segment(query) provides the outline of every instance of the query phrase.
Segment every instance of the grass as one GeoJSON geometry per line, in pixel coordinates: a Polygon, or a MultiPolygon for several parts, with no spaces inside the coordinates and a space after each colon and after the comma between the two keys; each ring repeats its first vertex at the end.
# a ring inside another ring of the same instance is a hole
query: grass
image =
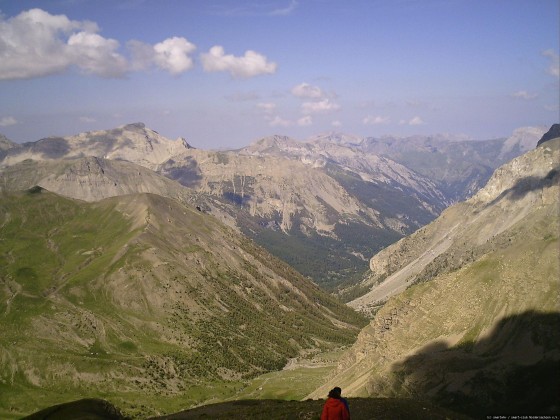
{"type": "MultiPolygon", "coordinates": [[[[351,343],[366,320],[322,291],[314,284],[251,242],[220,225],[211,217],[182,207],[176,202],[154,196],[145,196],[154,225],[148,229],[134,230],[130,222],[116,209],[120,198],[89,204],[42,193],[3,195],[0,205],[0,277],[3,282],[0,292],[0,418],[18,418],[40,408],[85,397],[107,399],[138,418],[181,410],[193,405],[234,397],[258,375],[280,369],[303,349],[327,350],[351,343]],[[338,327],[331,322],[332,316],[346,323],[347,328],[338,327]]],[[[320,373],[320,369],[291,377],[300,387],[320,373]]]]}

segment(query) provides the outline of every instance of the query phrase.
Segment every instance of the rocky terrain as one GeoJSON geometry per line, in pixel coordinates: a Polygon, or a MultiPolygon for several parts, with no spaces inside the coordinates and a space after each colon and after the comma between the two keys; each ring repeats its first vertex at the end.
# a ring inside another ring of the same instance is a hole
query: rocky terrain
{"type": "Polygon", "coordinates": [[[524,151],[529,138],[536,141],[542,132],[539,128],[518,129],[509,139],[468,142],[442,136],[399,139],[364,139],[341,135],[320,136],[304,143],[280,136],[264,138],[245,148],[234,151],[206,151],[192,148],[184,139],[169,140],[139,122],[110,130],[91,132],[65,137],[52,137],[19,145],[4,139],[0,153],[0,187],[4,190],[25,189],[37,185],[66,196],[91,201],[134,192],[152,192],[183,200],[209,213],[245,234],[328,290],[358,281],[366,270],[369,256],[431,221],[452,202],[477,190],[499,163],[524,151]],[[155,174],[174,180],[175,184],[168,182],[155,174]]]}
{"type": "Polygon", "coordinates": [[[483,141],[467,139],[463,136],[452,135],[414,136],[401,138],[392,136],[359,138],[337,134],[318,136],[311,142],[322,146],[335,144],[349,147],[369,155],[383,156],[399,163],[419,174],[428,178],[442,191],[448,201],[455,202],[465,200],[482,188],[497,167],[532,149],[546,131],[546,127],[523,127],[515,130],[510,137],[483,141]]]}
{"type": "Polygon", "coordinates": [[[497,169],[485,187],[466,202],[452,206],[433,222],[374,256],[370,263],[371,272],[360,288],[367,293],[349,303],[355,308],[375,315],[369,325],[362,330],[355,345],[342,357],[336,372],[329,382],[309,396],[318,398],[336,383],[350,396],[405,397],[425,399],[477,417],[490,414],[558,414],[557,396],[560,389],[560,356],[557,345],[560,339],[559,293],[560,263],[558,258],[560,155],[560,138],[548,141],[497,169]]]}

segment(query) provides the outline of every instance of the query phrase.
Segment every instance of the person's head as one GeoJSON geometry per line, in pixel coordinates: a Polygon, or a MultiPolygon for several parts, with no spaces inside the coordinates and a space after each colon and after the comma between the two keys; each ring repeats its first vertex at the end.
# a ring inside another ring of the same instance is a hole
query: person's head
{"type": "Polygon", "coordinates": [[[328,397],[333,398],[340,398],[341,396],[341,389],[340,387],[336,387],[329,391],[328,397]]]}

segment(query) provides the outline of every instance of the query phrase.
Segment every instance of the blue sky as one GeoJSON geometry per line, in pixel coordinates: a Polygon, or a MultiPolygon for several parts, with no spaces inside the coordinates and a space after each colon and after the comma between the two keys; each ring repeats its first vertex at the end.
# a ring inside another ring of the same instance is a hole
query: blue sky
{"type": "Polygon", "coordinates": [[[70,135],[78,132],[111,128],[139,120],[168,138],[184,137],[196,147],[207,149],[241,147],[267,135],[282,134],[303,140],[315,134],[333,131],[363,136],[451,133],[482,139],[508,136],[518,127],[559,122],[559,2],[555,0],[109,0],[0,0],[0,133],[17,142],[32,141],[51,135],[70,135]]]}

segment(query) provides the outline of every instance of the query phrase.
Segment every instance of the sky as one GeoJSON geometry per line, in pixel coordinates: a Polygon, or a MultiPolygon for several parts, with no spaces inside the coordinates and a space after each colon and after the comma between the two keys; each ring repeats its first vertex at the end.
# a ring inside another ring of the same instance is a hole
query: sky
{"type": "Polygon", "coordinates": [[[185,137],[192,146],[204,149],[236,149],[269,135],[285,135],[301,140],[330,132],[372,137],[448,133],[479,139],[507,137],[517,128],[527,126],[549,126],[559,121],[559,84],[560,2],[556,0],[37,0],[0,0],[0,132],[15,142],[35,141],[48,136],[63,136],[139,122],[169,138],[185,137]]]}

